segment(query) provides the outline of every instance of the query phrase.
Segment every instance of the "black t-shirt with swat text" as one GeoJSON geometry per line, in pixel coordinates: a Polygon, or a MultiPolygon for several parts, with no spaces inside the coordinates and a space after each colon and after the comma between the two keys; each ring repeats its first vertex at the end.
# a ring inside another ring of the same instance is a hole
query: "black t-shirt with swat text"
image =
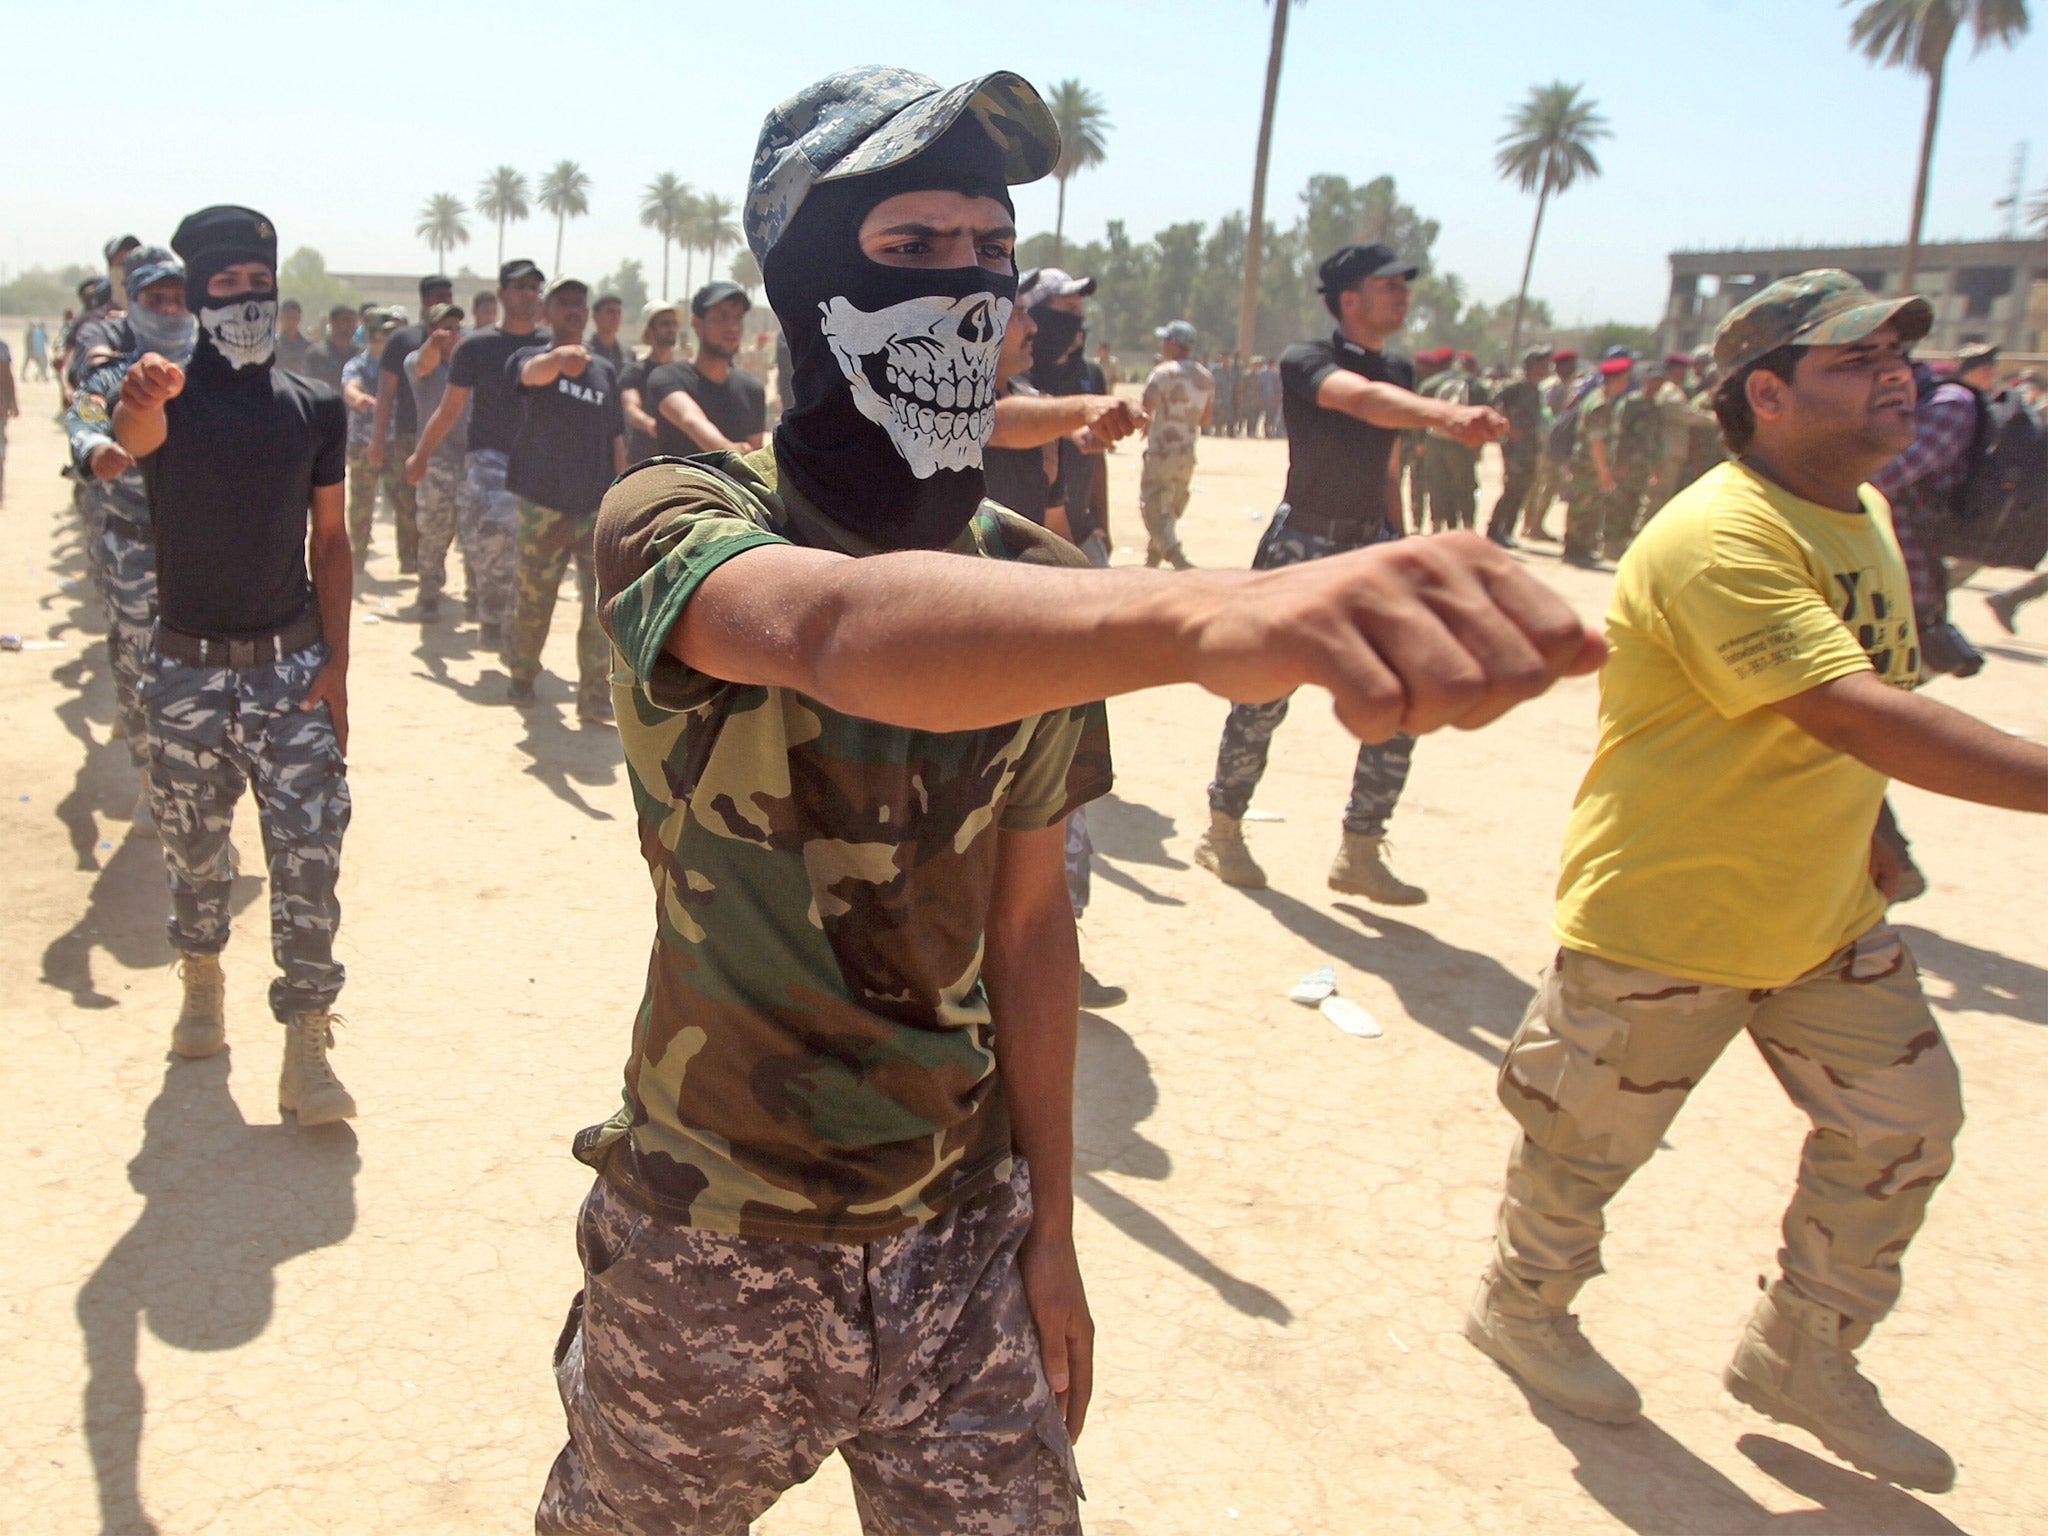
{"type": "Polygon", "coordinates": [[[1290,510],[1371,528],[1387,521],[1388,468],[1399,434],[1397,429],[1379,427],[1315,403],[1318,388],[1332,373],[1342,370],[1412,391],[1415,384],[1410,360],[1361,347],[1334,332],[1329,339],[1298,343],[1282,353],[1279,367],[1290,462],[1284,498],[1290,510]]]}
{"type": "Polygon", "coordinates": [[[625,431],[616,373],[604,359],[592,355],[578,378],[563,374],[547,385],[529,386],[516,383],[520,368],[548,348],[530,345],[512,354],[503,366],[523,399],[524,415],[512,447],[506,487],[520,497],[555,511],[577,517],[594,515],[617,470],[613,444],[625,431]]]}
{"type": "Polygon", "coordinates": [[[411,355],[425,341],[426,327],[421,323],[414,323],[393,331],[387,340],[379,361],[382,377],[390,377],[397,386],[392,406],[390,432],[400,435],[416,434],[419,425],[415,404],[410,391],[404,387],[404,364],[411,355]]]}
{"type": "Polygon", "coordinates": [[[693,362],[677,360],[652,371],[642,388],[643,408],[657,420],[657,439],[661,455],[688,456],[704,450],[660,413],[659,404],[667,395],[681,391],[694,399],[712,425],[729,440],[743,444],[766,429],[765,388],[757,379],[735,366],[729,367],[726,379],[714,382],[705,377],[693,362]]]}
{"type": "Polygon", "coordinates": [[[160,449],[141,461],[155,533],[159,609],[163,623],[176,631],[211,639],[248,639],[277,633],[305,613],[314,600],[305,560],[311,491],[343,482],[346,470],[346,414],[340,397],[317,381],[276,368],[235,375],[217,356],[195,357],[184,390],[166,405],[167,437],[160,449]]]}
{"type": "Polygon", "coordinates": [[[483,327],[462,338],[451,356],[449,385],[471,390],[468,450],[510,453],[522,419],[522,406],[515,378],[505,369],[506,360],[522,348],[552,345],[552,333],[544,327],[526,333],[508,333],[496,327],[483,327]]]}

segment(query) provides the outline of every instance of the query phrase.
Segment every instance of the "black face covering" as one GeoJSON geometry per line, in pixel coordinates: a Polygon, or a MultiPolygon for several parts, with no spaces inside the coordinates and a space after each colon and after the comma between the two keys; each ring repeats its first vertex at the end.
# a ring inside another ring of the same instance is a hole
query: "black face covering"
{"type": "Polygon", "coordinates": [[[1033,361],[1030,376],[1031,384],[1045,394],[1064,395],[1084,393],[1082,350],[1077,344],[1082,334],[1083,318],[1055,308],[1048,302],[1035,307],[1031,313],[1038,327],[1031,343],[1033,361]]]}
{"type": "Polygon", "coordinates": [[[944,548],[958,537],[984,498],[981,452],[993,428],[996,362],[1016,289],[1016,277],[976,267],[933,269],[891,267],[872,261],[859,249],[858,230],[865,215],[886,198],[912,191],[952,190],[1009,203],[1000,149],[969,116],[908,164],[814,187],[763,264],[764,283],[791,350],[793,400],[775,431],[778,460],[799,489],[831,519],[884,549],[944,548]]]}

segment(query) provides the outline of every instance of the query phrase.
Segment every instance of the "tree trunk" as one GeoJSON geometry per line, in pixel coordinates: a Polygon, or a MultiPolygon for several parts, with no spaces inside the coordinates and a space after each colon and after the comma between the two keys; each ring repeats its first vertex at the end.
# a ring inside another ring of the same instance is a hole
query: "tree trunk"
{"type": "Polygon", "coordinates": [[[497,221],[498,228],[497,258],[500,269],[504,264],[504,258],[503,254],[506,224],[506,219],[502,214],[497,221]]]}
{"type": "Polygon", "coordinates": [[[1917,274],[1919,250],[1931,171],[1931,164],[1944,81],[1945,50],[1929,72],[1928,95],[1901,285],[1901,292],[1913,292],[1917,274]]]}
{"type": "Polygon", "coordinates": [[[686,259],[685,299],[690,298],[694,292],[693,284],[694,246],[686,241],[683,245],[686,259]]]}
{"type": "Polygon", "coordinates": [[[1287,16],[1291,0],[1273,0],[1274,14],[1248,221],[1236,341],[1236,349],[1240,359],[1250,357],[1254,345],[1261,269],[1264,207],[1270,147],[1285,40],[1287,16]]]}
{"type": "Polygon", "coordinates": [[[1055,238],[1054,266],[1058,267],[1063,266],[1063,245],[1064,203],[1067,178],[1062,176],[1057,179],[1058,187],[1055,238]]]}
{"type": "Polygon", "coordinates": [[[557,279],[561,276],[561,271],[563,240],[566,218],[566,213],[558,214],[558,231],[554,265],[554,272],[557,279]]]}
{"type": "Polygon", "coordinates": [[[670,301],[670,260],[671,240],[665,234],[663,248],[663,268],[661,290],[661,297],[664,304],[670,301]]]}
{"type": "Polygon", "coordinates": [[[1549,171],[1547,165],[1539,189],[1539,196],[1526,255],[1524,268],[1513,314],[1507,364],[1511,372],[1518,366],[1520,335],[1535,254],[1550,187],[1549,171]]]}

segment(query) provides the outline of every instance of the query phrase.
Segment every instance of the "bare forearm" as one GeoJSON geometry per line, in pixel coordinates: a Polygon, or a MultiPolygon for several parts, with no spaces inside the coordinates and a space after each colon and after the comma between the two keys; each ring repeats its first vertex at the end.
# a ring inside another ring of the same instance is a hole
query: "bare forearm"
{"type": "Polygon", "coordinates": [[[744,451],[747,446],[724,437],[691,398],[679,391],[664,397],[660,407],[661,417],[687,437],[702,451],[744,451]]]}
{"type": "Polygon", "coordinates": [[[1319,392],[1318,403],[1334,407],[1371,425],[1394,429],[1449,427],[1458,417],[1460,407],[1392,385],[1369,381],[1352,374],[1340,374],[1327,381],[1319,392]]]}
{"type": "Polygon", "coordinates": [[[532,387],[539,387],[554,383],[562,371],[564,360],[551,352],[546,352],[529,360],[520,366],[519,379],[522,384],[532,387]]]}
{"type": "Polygon", "coordinates": [[[167,435],[167,419],[163,409],[137,410],[122,402],[116,405],[112,420],[114,439],[134,459],[141,460],[161,447],[167,435]]]}
{"type": "Polygon", "coordinates": [[[623,415],[630,429],[641,436],[651,438],[657,434],[657,425],[653,417],[644,410],[640,391],[631,389],[623,389],[620,396],[623,415]]]}
{"type": "Polygon", "coordinates": [[[1901,782],[1960,799],[2021,811],[2048,812],[2048,748],[2015,737],[1931,698],[1893,689],[1864,674],[1865,681],[1844,687],[1829,685],[1778,707],[1816,739],[1901,782]]]}
{"type": "MultiPolygon", "coordinates": [[[[1080,964],[1074,923],[1063,881],[1029,912],[992,911],[983,974],[994,1019],[993,1044],[1011,1126],[1012,1146],[1030,1164],[1036,1237],[1069,1234],[1072,1222],[1073,1102],[1080,964]]],[[[1064,840],[1063,827],[1030,836],[1064,840]]]]}
{"type": "Polygon", "coordinates": [[[1004,397],[995,403],[995,425],[989,447],[1024,449],[1041,446],[1077,430],[1085,423],[1084,396],[1032,397],[1004,397]]]}
{"type": "Polygon", "coordinates": [[[330,663],[346,667],[350,650],[350,624],[352,613],[353,558],[345,524],[336,529],[315,525],[309,552],[309,560],[324,641],[328,649],[330,663]]]}

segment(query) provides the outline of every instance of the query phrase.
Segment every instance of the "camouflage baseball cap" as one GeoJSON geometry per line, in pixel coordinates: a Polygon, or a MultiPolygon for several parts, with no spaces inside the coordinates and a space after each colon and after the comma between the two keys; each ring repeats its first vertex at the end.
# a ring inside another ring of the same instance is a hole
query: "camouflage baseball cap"
{"type": "Polygon", "coordinates": [[[1887,300],[1875,296],[1848,272],[1838,269],[1818,269],[1777,280],[1732,310],[1721,322],[1714,341],[1714,362],[1724,376],[1732,375],[1781,347],[1796,344],[1807,346],[1841,345],[1860,340],[1896,318],[1908,341],[1917,341],[1930,330],[1934,314],[1927,300],[1915,294],[1887,300]]]}
{"type": "Polygon", "coordinates": [[[1185,320],[1174,320],[1154,331],[1155,338],[1162,341],[1173,341],[1191,350],[1199,343],[1199,334],[1195,326],[1185,320]]]}
{"type": "Polygon", "coordinates": [[[1059,155],[1060,134],[1037,89],[1015,72],[998,71],[947,89],[928,77],[894,67],[868,66],[827,76],[776,107],[765,120],[756,149],[743,216],[746,239],[757,259],[765,259],[814,184],[874,172],[913,158],[944,134],[965,113],[970,111],[1004,151],[1007,182],[1015,186],[1049,175],[1059,155]]]}

